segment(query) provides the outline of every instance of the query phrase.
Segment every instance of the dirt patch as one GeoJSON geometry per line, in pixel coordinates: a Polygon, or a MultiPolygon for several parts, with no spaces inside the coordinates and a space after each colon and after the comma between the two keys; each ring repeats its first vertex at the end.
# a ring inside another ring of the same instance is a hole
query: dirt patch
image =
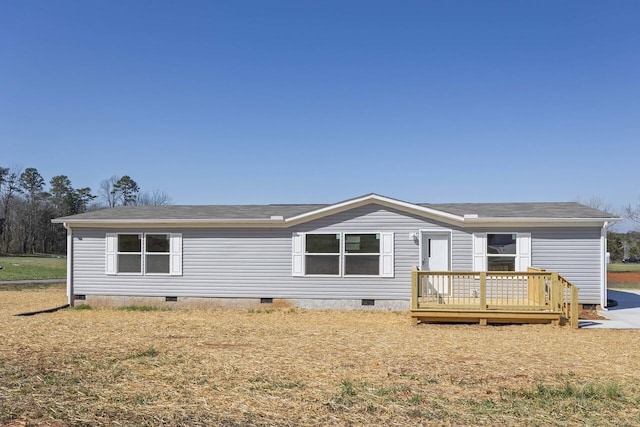
{"type": "Polygon", "coordinates": [[[640,284],[640,272],[609,272],[607,275],[609,283],[625,283],[640,284]]]}
{"type": "Polygon", "coordinates": [[[602,316],[598,314],[596,310],[584,310],[584,309],[579,312],[579,319],[584,320],[607,320],[607,318],[602,316]]]}

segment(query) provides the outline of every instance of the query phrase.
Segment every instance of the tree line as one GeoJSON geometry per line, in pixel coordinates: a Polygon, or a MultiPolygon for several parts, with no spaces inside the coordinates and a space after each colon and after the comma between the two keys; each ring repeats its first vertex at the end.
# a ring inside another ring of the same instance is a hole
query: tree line
{"type": "MultiPolygon", "coordinates": [[[[61,224],[52,224],[50,219],[99,209],[133,205],[144,206],[170,205],[174,201],[164,192],[159,190],[142,191],[134,179],[127,175],[119,177],[115,175],[101,181],[96,195],[89,187],[75,188],[67,175],[58,175],[51,178],[48,184],[36,168],[27,168],[23,170],[0,167],[0,253],[64,253],[66,249],[66,232],[61,224]]],[[[632,231],[625,233],[608,231],[608,249],[613,263],[631,257],[640,258],[640,232],[632,231]]],[[[623,209],[623,216],[633,222],[640,224],[640,203],[636,206],[628,205],[623,209]]],[[[606,211],[613,212],[613,207],[596,197],[581,202],[589,206],[606,211]]]]}
{"type": "Polygon", "coordinates": [[[67,175],[58,175],[51,178],[48,183],[36,168],[27,168],[23,170],[0,167],[0,253],[20,253],[24,254],[43,253],[64,253],[66,249],[66,232],[61,224],[52,224],[51,219],[109,207],[137,205],[172,205],[172,199],[165,193],[159,190],[142,191],[137,183],[128,174],[120,177],[113,176],[101,182],[97,194],[93,194],[90,187],[75,188],[67,175]]]}
{"type": "Polygon", "coordinates": [[[625,259],[630,258],[640,258],[640,232],[636,231],[630,231],[626,233],[619,233],[610,231],[607,236],[607,248],[610,255],[611,262],[620,262],[625,259]]]}
{"type": "MultiPolygon", "coordinates": [[[[611,262],[620,262],[625,259],[630,258],[640,258],[640,232],[634,230],[623,233],[610,230],[607,234],[607,249],[610,255],[611,262]]],[[[633,223],[640,225],[640,202],[636,205],[630,204],[622,208],[622,216],[633,223]]],[[[608,211],[614,211],[612,208],[608,211]]]]}

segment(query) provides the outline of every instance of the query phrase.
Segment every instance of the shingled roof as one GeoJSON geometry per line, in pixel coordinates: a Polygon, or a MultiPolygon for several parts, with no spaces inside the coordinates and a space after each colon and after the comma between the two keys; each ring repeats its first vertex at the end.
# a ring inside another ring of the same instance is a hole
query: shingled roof
{"type": "Polygon", "coordinates": [[[614,215],[574,202],[520,202],[516,203],[473,203],[421,204],[418,205],[460,216],[476,214],[481,218],[508,218],[512,217],[525,218],[603,218],[614,217],[614,215]]]}
{"type": "Polygon", "coordinates": [[[76,220],[137,220],[146,219],[169,220],[213,220],[254,219],[258,220],[269,219],[273,216],[281,216],[285,218],[299,215],[329,206],[325,204],[270,204],[268,205],[182,205],[160,206],[124,206],[93,211],[67,217],[59,218],[59,220],[71,219],[76,220]]]}
{"type": "Polygon", "coordinates": [[[369,203],[378,203],[389,207],[413,211],[430,216],[446,216],[451,220],[465,222],[466,219],[550,219],[567,220],[572,219],[581,220],[617,220],[614,215],[573,202],[519,203],[455,203],[437,204],[423,203],[413,204],[373,194],[333,204],[279,204],[257,205],[184,205],[162,206],[127,206],[93,211],[55,219],[55,223],[119,223],[126,222],[141,223],[145,221],[156,222],[231,222],[254,221],[258,222],[273,221],[286,221],[292,218],[315,217],[369,203]]]}

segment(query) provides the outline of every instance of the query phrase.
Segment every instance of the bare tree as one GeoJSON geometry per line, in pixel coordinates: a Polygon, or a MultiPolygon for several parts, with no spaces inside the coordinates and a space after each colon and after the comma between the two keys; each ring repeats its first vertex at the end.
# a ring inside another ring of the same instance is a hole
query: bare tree
{"type": "Polygon", "coordinates": [[[624,207],[624,216],[628,219],[636,223],[640,224],[640,203],[638,203],[635,207],[630,204],[624,207]]]}
{"type": "MultiPolygon", "coordinates": [[[[145,191],[141,191],[139,185],[130,176],[126,175],[120,177],[113,176],[100,182],[99,195],[103,207],[112,208],[118,206],[127,206],[131,205],[144,206],[156,206],[169,205],[173,204],[173,200],[166,192],[159,190],[145,191]]],[[[101,207],[88,206],[89,210],[101,207]]]]}
{"type": "Polygon", "coordinates": [[[609,213],[616,214],[616,210],[612,204],[606,201],[602,198],[598,196],[593,196],[587,199],[583,200],[577,197],[575,201],[582,204],[590,207],[596,209],[609,213]]]}
{"type": "Polygon", "coordinates": [[[166,193],[157,189],[150,192],[148,191],[144,191],[138,194],[136,205],[141,206],[164,206],[173,204],[172,198],[166,193]]]}
{"type": "Polygon", "coordinates": [[[118,182],[118,178],[115,174],[109,178],[102,180],[99,187],[98,194],[99,198],[104,202],[107,207],[112,208],[119,204],[119,200],[120,194],[115,191],[114,188],[115,184],[118,182]]]}

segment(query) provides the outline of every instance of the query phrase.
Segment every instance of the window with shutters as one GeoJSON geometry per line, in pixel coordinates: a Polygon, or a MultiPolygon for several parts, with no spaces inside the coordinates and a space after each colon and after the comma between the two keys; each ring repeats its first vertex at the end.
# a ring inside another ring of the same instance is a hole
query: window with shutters
{"type": "Polygon", "coordinates": [[[519,233],[473,233],[473,271],[527,271],[527,268],[531,266],[531,233],[517,232],[519,233]]]}
{"type": "Polygon", "coordinates": [[[504,234],[487,234],[487,271],[515,271],[517,251],[516,240],[516,234],[504,234]]]}
{"type": "Polygon", "coordinates": [[[139,275],[182,275],[182,234],[176,233],[106,233],[106,274],[139,275]]]}
{"type": "Polygon", "coordinates": [[[394,272],[393,249],[394,251],[393,233],[346,233],[294,233],[292,248],[292,271],[294,276],[368,276],[393,277],[394,272]]]}

